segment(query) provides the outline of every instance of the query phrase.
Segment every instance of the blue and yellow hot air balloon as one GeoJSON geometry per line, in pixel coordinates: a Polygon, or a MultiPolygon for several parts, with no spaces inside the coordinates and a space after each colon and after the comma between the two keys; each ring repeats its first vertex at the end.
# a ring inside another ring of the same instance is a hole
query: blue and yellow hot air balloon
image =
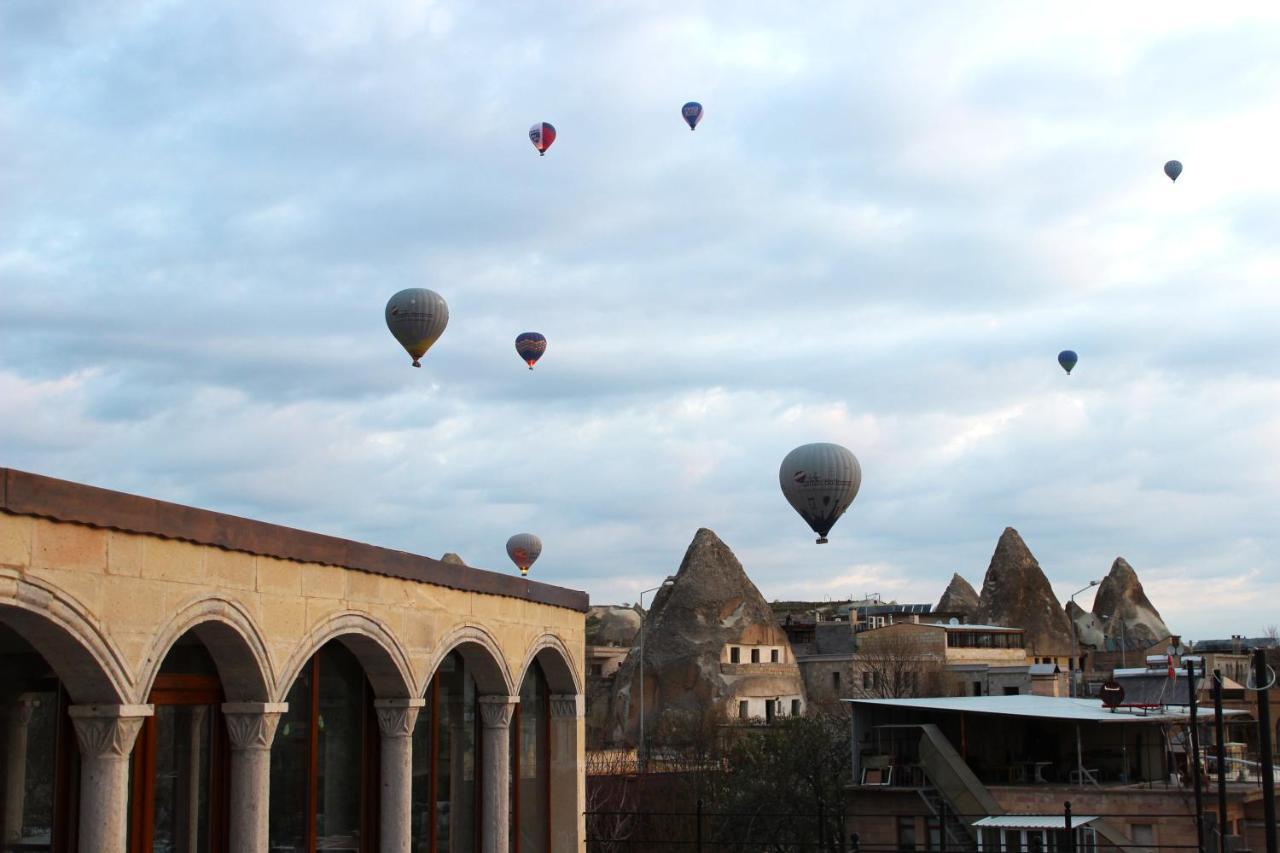
{"type": "Polygon", "coordinates": [[[529,370],[533,370],[535,364],[545,352],[547,344],[545,336],[537,332],[523,332],[515,338],[515,348],[520,357],[527,363],[529,370]]]}

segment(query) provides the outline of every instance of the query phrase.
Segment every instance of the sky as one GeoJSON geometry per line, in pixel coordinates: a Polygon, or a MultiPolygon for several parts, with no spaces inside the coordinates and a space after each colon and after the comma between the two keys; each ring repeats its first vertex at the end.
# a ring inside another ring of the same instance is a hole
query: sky
{"type": "Polygon", "coordinates": [[[1063,600],[1125,556],[1170,627],[1188,640],[1258,633],[1280,620],[1280,169],[1280,7],[1273,3],[811,3],[495,3],[317,0],[212,3],[9,0],[0,18],[0,465],[436,556],[454,550],[472,565],[513,572],[503,549],[509,534],[534,531],[545,545],[532,577],[588,591],[595,602],[630,602],[674,571],[698,527],[715,529],[769,600],[863,597],[935,602],[954,571],[979,586],[1001,530],[1018,528],[1063,600]],[[863,468],[862,492],[822,547],[779,493],[778,464],[792,447],[818,440],[848,446],[863,468]],[[387,298],[404,287],[431,287],[449,302],[450,325],[416,371],[383,323],[387,298]],[[549,348],[533,373],[514,354],[515,335],[540,330],[549,348]],[[552,122],[560,136],[540,159],[526,133],[534,122],[552,122]],[[685,100],[702,101],[704,120],[692,134],[679,115],[685,100]],[[1071,377],[1054,360],[1067,347],[1081,354],[1071,377]],[[1161,170],[1174,157],[1186,168],[1175,184],[1161,170]]]}

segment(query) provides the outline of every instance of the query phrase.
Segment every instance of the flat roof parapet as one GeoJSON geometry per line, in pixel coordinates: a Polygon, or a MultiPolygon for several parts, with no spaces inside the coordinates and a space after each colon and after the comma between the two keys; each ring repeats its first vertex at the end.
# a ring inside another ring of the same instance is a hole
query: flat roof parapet
{"type": "Polygon", "coordinates": [[[588,593],[491,571],[447,563],[424,556],[264,522],[0,467],[0,511],[131,533],[149,535],[258,555],[334,566],[460,590],[515,598],[586,613],[589,607],[588,593]]]}

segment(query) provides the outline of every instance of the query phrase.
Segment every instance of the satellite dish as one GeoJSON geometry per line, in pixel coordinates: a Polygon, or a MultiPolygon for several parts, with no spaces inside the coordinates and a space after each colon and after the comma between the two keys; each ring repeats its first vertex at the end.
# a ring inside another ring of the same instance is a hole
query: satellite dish
{"type": "Polygon", "coordinates": [[[949,625],[955,626],[960,624],[959,619],[955,617],[951,617],[948,622],[949,625]]]}
{"type": "Polygon", "coordinates": [[[1102,687],[1100,693],[1100,697],[1104,705],[1113,710],[1120,706],[1124,702],[1125,694],[1124,688],[1115,680],[1113,679],[1106,682],[1102,687]]]}

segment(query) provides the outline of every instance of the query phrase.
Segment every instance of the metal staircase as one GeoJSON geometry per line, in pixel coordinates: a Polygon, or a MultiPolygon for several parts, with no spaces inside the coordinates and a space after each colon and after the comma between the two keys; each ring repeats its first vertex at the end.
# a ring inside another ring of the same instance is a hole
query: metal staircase
{"type": "Polygon", "coordinates": [[[977,846],[973,829],[958,817],[943,795],[934,787],[925,787],[917,790],[920,796],[932,814],[937,819],[944,842],[941,849],[948,851],[965,851],[965,853],[975,853],[977,846]]]}

